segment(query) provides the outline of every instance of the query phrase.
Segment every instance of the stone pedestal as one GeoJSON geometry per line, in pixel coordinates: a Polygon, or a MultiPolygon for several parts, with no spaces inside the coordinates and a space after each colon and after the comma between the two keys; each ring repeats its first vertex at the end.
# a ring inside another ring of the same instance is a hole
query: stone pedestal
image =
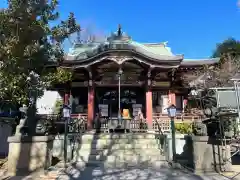
{"type": "MultiPolygon", "coordinates": [[[[57,160],[62,160],[63,162],[64,158],[64,135],[59,135],[57,136],[56,136],[53,142],[52,156],[55,158],[59,159],[57,160]]],[[[72,154],[72,150],[71,143],[69,139],[67,139],[67,160],[68,162],[71,161],[72,154]]]]}
{"type": "Polygon", "coordinates": [[[206,136],[185,136],[186,143],[185,143],[183,151],[179,158],[181,164],[181,160],[184,160],[185,165],[193,169],[194,171],[199,173],[204,172],[218,172],[225,171],[229,172],[232,171],[231,153],[230,148],[230,140],[224,139],[218,139],[206,136]]]}
{"type": "MultiPolygon", "coordinates": [[[[185,144],[184,134],[176,134],[175,136],[175,140],[176,154],[179,155],[183,153],[183,148],[185,144]]],[[[166,157],[168,161],[172,161],[173,159],[172,144],[172,136],[171,134],[167,134],[166,137],[166,148],[165,152],[167,152],[166,155],[166,157]]]]}
{"type": "Polygon", "coordinates": [[[51,166],[53,141],[54,137],[52,136],[32,136],[34,137],[26,136],[13,136],[8,138],[9,145],[8,164],[8,171],[9,175],[14,176],[19,176],[26,175],[33,172],[38,171],[42,171],[47,168],[51,166]]]}
{"type": "Polygon", "coordinates": [[[7,141],[8,137],[12,135],[12,128],[11,124],[3,123],[0,122],[0,157],[7,157],[8,153],[8,150],[9,146],[7,141]]]}

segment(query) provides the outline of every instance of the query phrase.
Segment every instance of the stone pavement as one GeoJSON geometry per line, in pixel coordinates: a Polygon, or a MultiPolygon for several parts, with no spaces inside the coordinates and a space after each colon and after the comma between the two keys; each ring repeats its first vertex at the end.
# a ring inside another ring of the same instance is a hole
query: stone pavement
{"type": "MultiPolygon", "coordinates": [[[[81,170],[75,167],[70,167],[65,170],[63,169],[56,169],[50,172],[46,175],[31,175],[24,177],[10,177],[3,180],[227,180],[231,179],[220,175],[216,174],[201,175],[201,176],[186,172],[187,171],[177,169],[173,169],[169,167],[164,167],[158,170],[150,168],[140,168],[132,167],[115,169],[111,168],[105,169],[98,167],[89,167],[81,170]]],[[[239,176],[238,178],[232,179],[233,180],[238,180],[239,176]]],[[[0,177],[1,180],[4,178],[0,177]]]]}
{"type": "Polygon", "coordinates": [[[169,167],[163,167],[157,170],[156,169],[148,168],[140,168],[133,167],[114,169],[104,169],[100,167],[90,167],[80,170],[77,168],[71,167],[66,170],[61,170],[58,174],[58,180],[161,180],[215,180],[225,180],[230,179],[216,174],[201,176],[195,175],[182,170],[177,169],[173,169],[169,167]]]}

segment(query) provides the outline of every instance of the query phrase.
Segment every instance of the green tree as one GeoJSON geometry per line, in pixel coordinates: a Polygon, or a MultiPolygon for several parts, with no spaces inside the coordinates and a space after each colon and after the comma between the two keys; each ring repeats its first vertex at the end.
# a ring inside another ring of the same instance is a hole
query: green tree
{"type": "Polygon", "coordinates": [[[237,40],[233,38],[228,38],[230,39],[225,40],[221,43],[219,43],[216,45],[216,49],[214,51],[212,56],[213,58],[220,57],[220,63],[221,65],[225,63],[227,61],[232,61],[232,63],[237,64],[239,60],[240,54],[240,41],[237,40]]]}
{"type": "Polygon", "coordinates": [[[61,68],[48,68],[52,64],[58,64],[64,59],[64,52],[62,46],[63,42],[73,33],[80,31],[80,26],[77,24],[73,13],[71,13],[67,19],[57,24],[59,17],[59,13],[57,9],[59,2],[58,0],[52,0],[48,1],[44,0],[8,0],[8,8],[0,10],[0,99],[7,99],[19,104],[28,104],[28,99],[29,87],[26,81],[28,79],[30,72],[38,73],[40,82],[38,89],[42,89],[49,86],[53,83],[60,82],[64,83],[70,80],[73,74],[69,71],[61,68]]]}

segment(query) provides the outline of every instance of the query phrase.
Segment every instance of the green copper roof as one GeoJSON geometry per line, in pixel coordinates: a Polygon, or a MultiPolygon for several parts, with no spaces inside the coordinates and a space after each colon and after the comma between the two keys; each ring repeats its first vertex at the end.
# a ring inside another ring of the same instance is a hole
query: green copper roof
{"type": "Polygon", "coordinates": [[[98,54],[99,53],[110,50],[128,50],[137,52],[146,56],[153,59],[160,60],[164,58],[161,56],[165,56],[164,60],[165,59],[172,59],[174,56],[171,51],[164,43],[154,44],[144,44],[133,41],[131,39],[127,39],[127,38],[123,40],[121,39],[112,39],[108,38],[108,40],[104,42],[99,43],[95,43],[75,44],[70,50],[67,56],[67,60],[81,60],[89,58],[94,56],[98,54]]]}
{"type": "Polygon", "coordinates": [[[183,59],[183,55],[174,55],[171,50],[167,45],[167,42],[157,43],[140,43],[132,40],[132,38],[125,33],[121,31],[121,26],[119,26],[118,31],[110,35],[105,41],[99,42],[77,43],[70,49],[69,53],[65,57],[65,64],[70,64],[75,63],[72,61],[77,61],[77,67],[88,66],[88,62],[95,61],[95,58],[105,59],[108,58],[109,52],[117,51],[126,52],[126,51],[131,52],[130,56],[139,60],[139,56],[142,56],[139,61],[146,60],[147,64],[151,64],[156,67],[167,68],[175,68],[181,66],[181,67],[196,66],[201,66],[207,64],[215,64],[219,62],[219,58],[212,59],[208,58],[209,59],[189,60],[183,59]]]}
{"type": "Polygon", "coordinates": [[[121,27],[120,25],[117,31],[118,32],[113,33],[103,42],[99,42],[79,43],[75,44],[70,50],[66,58],[66,60],[85,60],[92,57],[107,51],[114,50],[114,51],[119,50],[126,50],[134,52],[142,55],[151,59],[158,60],[182,60],[183,56],[177,56],[173,55],[170,49],[166,45],[166,43],[151,44],[147,44],[139,43],[135,41],[132,41],[131,37],[129,36],[125,33],[121,31],[121,27]]]}
{"type": "Polygon", "coordinates": [[[173,53],[172,53],[170,48],[166,46],[166,43],[159,43],[143,44],[137,43],[140,45],[148,51],[155,54],[161,55],[174,56],[173,53]]]}
{"type": "Polygon", "coordinates": [[[68,55],[69,56],[75,57],[74,58],[74,60],[77,60],[86,59],[97,52],[97,50],[100,44],[89,43],[87,44],[76,44],[71,48],[70,49],[68,55]]]}

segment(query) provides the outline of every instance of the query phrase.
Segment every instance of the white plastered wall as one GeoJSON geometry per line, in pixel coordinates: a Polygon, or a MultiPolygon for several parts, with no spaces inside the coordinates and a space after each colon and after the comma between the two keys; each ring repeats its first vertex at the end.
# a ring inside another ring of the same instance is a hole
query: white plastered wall
{"type": "Polygon", "coordinates": [[[52,114],[54,111],[55,105],[57,100],[58,100],[62,99],[60,95],[57,91],[53,91],[45,90],[43,96],[37,100],[37,110],[38,114],[52,114]]]}

